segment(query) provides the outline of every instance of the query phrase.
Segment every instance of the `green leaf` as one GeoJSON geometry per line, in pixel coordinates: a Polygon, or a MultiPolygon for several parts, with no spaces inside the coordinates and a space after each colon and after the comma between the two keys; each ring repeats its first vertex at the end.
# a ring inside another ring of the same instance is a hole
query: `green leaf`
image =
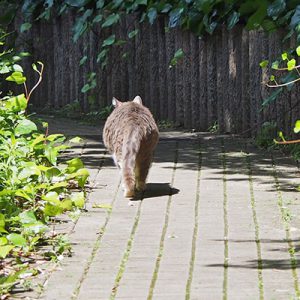
{"type": "Polygon", "coordinates": [[[104,23],[102,24],[102,28],[104,28],[112,26],[112,25],[117,23],[118,22],[120,18],[119,14],[118,14],[112,13],[114,14],[109,15],[106,19],[104,23]]]}
{"type": "Polygon", "coordinates": [[[150,24],[152,25],[157,17],[157,12],[156,8],[152,7],[148,10],[147,15],[148,19],[150,24]]]}
{"type": "Polygon", "coordinates": [[[5,246],[0,246],[0,258],[4,258],[2,259],[6,258],[10,251],[15,248],[15,246],[9,245],[3,245],[5,246]]]}
{"type": "Polygon", "coordinates": [[[73,28],[74,33],[73,40],[75,43],[79,38],[79,37],[85,33],[88,28],[88,19],[93,13],[93,9],[87,9],[82,16],[77,18],[76,21],[76,22],[73,28]]]}
{"type": "Polygon", "coordinates": [[[15,246],[23,247],[26,246],[26,239],[20,234],[12,233],[6,236],[9,241],[15,246]]]}
{"type": "Polygon", "coordinates": [[[173,6],[171,4],[167,3],[166,3],[163,8],[162,7],[161,13],[168,13],[171,9],[173,6]]]}
{"type": "Polygon", "coordinates": [[[262,0],[259,2],[259,6],[255,13],[251,15],[248,19],[246,26],[247,29],[250,30],[256,29],[259,28],[259,27],[266,16],[267,14],[267,7],[268,3],[266,0],[262,0]]]}
{"type": "Polygon", "coordinates": [[[47,144],[44,149],[44,155],[52,165],[56,165],[58,153],[58,151],[57,147],[53,147],[52,145],[48,144],[47,144]]]}
{"type": "Polygon", "coordinates": [[[89,84],[88,83],[86,84],[81,88],[81,92],[84,93],[88,92],[90,89],[91,89],[89,84]]]}
{"type": "Polygon", "coordinates": [[[286,6],[286,1],[284,0],[276,0],[268,6],[267,13],[269,17],[272,17],[275,21],[278,18],[281,13],[285,10],[286,6]]]}
{"type": "Polygon", "coordinates": [[[279,138],[283,140],[284,141],[286,141],[282,131],[279,131],[278,134],[279,138]]]}
{"type": "Polygon", "coordinates": [[[6,237],[0,237],[0,246],[3,246],[8,244],[8,241],[6,237]]]}
{"type": "Polygon", "coordinates": [[[12,67],[14,71],[21,72],[23,73],[23,68],[19,65],[18,64],[14,64],[12,67]]]}
{"type": "Polygon", "coordinates": [[[270,81],[275,81],[275,76],[273,75],[270,76],[270,81]]]}
{"type": "Polygon", "coordinates": [[[300,131],[300,120],[297,120],[295,124],[294,131],[295,133],[299,133],[300,131]]]}
{"type": "Polygon", "coordinates": [[[62,134],[52,134],[48,136],[47,139],[47,140],[52,142],[55,141],[56,143],[61,142],[63,142],[65,140],[65,136],[62,134]]]}
{"type": "Polygon", "coordinates": [[[62,201],[61,200],[60,206],[64,211],[69,210],[69,211],[72,210],[73,204],[71,199],[66,199],[62,201]]]}
{"type": "Polygon", "coordinates": [[[58,204],[60,202],[58,193],[53,191],[49,192],[45,195],[42,196],[42,199],[53,204],[58,204]]]}
{"type": "Polygon", "coordinates": [[[98,0],[96,3],[96,8],[99,9],[103,8],[104,4],[105,4],[105,0],[98,0]]]}
{"type": "Polygon", "coordinates": [[[89,2],[91,1],[87,0],[65,0],[65,3],[70,6],[76,7],[80,8],[78,7],[82,7],[89,2]]]}
{"type": "Polygon", "coordinates": [[[114,44],[116,39],[115,34],[112,35],[108,37],[108,38],[103,41],[102,46],[102,47],[109,46],[113,44],[114,44]]]}
{"type": "Polygon", "coordinates": [[[275,101],[280,93],[284,90],[283,89],[282,87],[278,88],[278,89],[276,88],[275,90],[268,98],[264,99],[264,100],[262,104],[263,108],[264,107],[275,101]]]}
{"type": "Polygon", "coordinates": [[[26,109],[27,105],[27,99],[26,99],[24,94],[20,94],[22,95],[17,95],[19,96],[12,97],[5,101],[5,107],[8,109],[10,109],[15,112],[23,111],[26,109]]]}
{"type": "Polygon", "coordinates": [[[23,180],[30,177],[31,176],[35,175],[40,176],[41,174],[41,172],[37,165],[33,162],[24,162],[22,168],[23,166],[23,168],[18,175],[18,179],[23,180]]]}
{"type": "Polygon", "coordinates": [[[147,5],[147,0],[135,0],[135,3],[138,5],[147,5]]]}
{"type": "Polygon", "coordinates": [[[63,208],[57,205],[52,205],[54,204],[47,203],[44,208],[44,214],[47,216],[55,216],[59,215],[63,213],[63,208]]]}
{"type": "Polygon", "coordinates": [[[84,167],[84,165],[80,158],[75,158],[73,159],[72,159],[68,161],[67,162],[68,166],[67,171],[69,173],[77,172],[76,171],[84,167]]]}
{"type": "Polygon", "coordinates": [[[98,23],[102,21],[103,17],[103,15],[102,14],[98,14],[98,15],[94,17],[93,22],[94,23],[98,23]]]}
{"type": "Polygon", "coordinates": [[[84,188],[85,183],[86,185],[87,180],[90,175],[88,170],[84,168],[83,168],[79,170],[75,173],[76,177],[76,178],[78,182],[79,187],[84,188]]]}
{"type": "Polygon", "coordinates": [[[296,60],[294,59],[292,59],[288,61],[287,66],[289,71],[293,70],[296,65],[296,60]]]}
{"type": "Polygon", "coordinates": [[[277,26],[275,22],[271,20],[266,19],[262,21],[261,25],[264,30],[268,32],[272,32],[276,30],[277,28],[277,26]]]}
{"type": "Polygon", "coordinates": [[[32,233],[36,234],[40,234],[44,232],[50,228],[46,225],[39,221],[34,221],[36,222],[25,224],[23,226],[24,230],[24,234],[32,234],[32,233]]]}
{"type": "Polygon", "coordinates": [[[19,214],[20,222],[23,224],[28,224],[35,223],[37,220],[35,215],[33,211],[25,211],[19,214]]]}
{"type": "Polygon", "coordinates": [[[68,141],[71,143],[80,143],[84,140],[83,139],[79,137],[75,137],[71,139],[68,141]]]}
{"type": "Polygon", "coordinates": [[[239,12],[234,11],[229,17],[227,21],[227,29],[230,30],[237,24],[239,20],[240,14],[239,12]]]}
{"type": "Polygon", "coordinates": [[[106,57],[108,52],[108,51],[107,47],[106,49],[104,49],[98,54],[97,58],[96,62],[97,61],[98,64],[99,62],[105,60],[106,57]]]}
{"type": "Polygon", "coordinates": [[[294,28],[300,24],[300,5],[297,5],[295,12],[291,19],[290,26],[290,28],[294,29],[294,28]]]}
{"type": "Polygon", "coordinates": [[[268,65],[269,61],[268,60],[264,60],[260,62],[260,67],[262,68],[266,68],[268,65]]]}
{"type": "Polygon", "coordinates": [[[175,8],[177,9],[173,9],[169,14],[169,21],[168,26],[171,28],[175,27],[180,24],[180,22],[181,16],[184,10],[183,8],[175,8]]]}
{"type": "Polygon", "coordinates": [[[86,55],[82,57],[79,64],[81,66],[82,65],[87,61],[88,57],[86,55]]]}
{"type": "Polygon", "coordinates": [[[37,127],[35,123],[27,119],[22,119],[24,120],[19,121],[15,129],[15,134],[18,136],[28,134],[34,132],[32,131],[37,131],[37,127]]]}
{"type": "Polygon", "coordinates": [[[5,74],[10,72],[10,68],[7,67],[9,66],[4,65],[0,67],[0,74],[5,74]]]}
{"type": "Polygon", "coordinates": [[[182,59],[184,57],[184,53],[182,49],[181,48],[177,50],[174,55],[170,63],[169,67],[171,67],[175,66],[178,62],[178,60],[182,59]]]}
{"type": "Polygon", "coordinates": [[[23,23],[20,28],[20,32],[22,33],[29,30],[32,26],[32,24],[27,22],[28,23],[23,23]]]}
{"type": "Polygon", "coordinates": [[[20,189],[16,191],[15,196],[21,197],[31,202],[35,201],[34,200],[34,198],[32,194],[27,192],[27,191],[20,189]]]}
{"type": "Polygon", "coordinates": [[[277,70],[279,67],[279,62],[278,61],[274,61],[272,64],[272,69],[273,69],[277,70]]]}
{"type": "Polygon", "coordinates": [[[300,55],[300,46],[299,46],[296,48],[296,52],[299,57],[300,55]]]}
{"type": "Polygon", "coordinates": [[[282,60],[287,60],[288,59],[288,55],[287,52],[285,52],[281,54],[282,60]]]}
{"type": "Polygon", "coordinates": [[[17,83],[18,85],[22,84],[26,82],[26,77],[22,75],[24,74],[21,72],[13,72],[11,75],[6,78],[7,81],[11,81],[17,83]]]}
{"type": "Polygon", "coordinates": [[[128,33],[128,36],[130,39],[134,37],[138,34],[139,30],[140,29],[136,29],[128,33]]]}
{"type": "Polygon", "coordinates": [[[7,232],[5,228],[5,218],[4,214],[1,214],[0,212],[0,233],[5,233],[7,232]]]}
{"type": "Polygon", "coordinates": [[[84,193],[82,192],[73,192],[70,197],[75,206],[79,208],[83,208],[84,206],[85,200],[84,193]]]}
{"type": "Polygon", "coordinates": [[[64,188],[68,186],[68,183],[64,181],[60,182],[56,182],[49,187],[48,188],[49,191],[55,190],[56,189],[61,190],[59,189],[64,188]]]}

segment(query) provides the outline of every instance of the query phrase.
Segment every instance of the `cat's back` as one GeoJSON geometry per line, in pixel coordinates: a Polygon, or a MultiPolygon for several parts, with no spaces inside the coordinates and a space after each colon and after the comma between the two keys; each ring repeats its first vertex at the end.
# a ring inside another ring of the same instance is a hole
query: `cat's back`
{"type": "Polygon", "coordinates": [[[141,104],[133,102],[126,102],[121,105],[116,107],[107,120],[103,132],[103,139],[106,147],[110,148],[110,146],[114,141],[119,140],[127,133],[132,130],[139,131],[142,136],[146,137],[151,135],[154,133],[158,134],[158,129],[154,119],[149,109],[141,104]]]}

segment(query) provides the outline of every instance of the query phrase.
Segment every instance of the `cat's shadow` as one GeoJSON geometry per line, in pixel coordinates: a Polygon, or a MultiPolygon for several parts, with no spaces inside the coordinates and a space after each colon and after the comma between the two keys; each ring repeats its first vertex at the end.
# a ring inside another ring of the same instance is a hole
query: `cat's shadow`
{"type": "Polygon", "coordinates": [[[168,183],[148,183],[146,187],[146,190],[142,193],[137,194],[131,201],[133,201],[144,200],[149,198],[153,198],[165,196],[170,196],[179,193],[180,190],[173,187],[168,183]]]}

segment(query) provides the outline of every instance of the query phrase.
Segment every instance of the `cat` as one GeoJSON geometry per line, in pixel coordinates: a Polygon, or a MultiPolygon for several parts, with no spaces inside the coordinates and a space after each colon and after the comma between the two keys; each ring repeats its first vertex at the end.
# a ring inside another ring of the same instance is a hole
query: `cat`
{"type": "Polygon", "coordinates": [[[133,101],[121,102],[115,98],[112,99],[112,103],[115,108],[106,121],[103,131],[103,143],[112,155],[116,165],[121,171],[122,180],[124,189],[124,196],[128,198],[133,198],[137,192],[141,192],[145,190],[146,186],[146,180],[152,160],[153,153],[159,138],[159,131],[154,119],[149,109],[144,106],[140,96],[136,96],[133,101]]]}

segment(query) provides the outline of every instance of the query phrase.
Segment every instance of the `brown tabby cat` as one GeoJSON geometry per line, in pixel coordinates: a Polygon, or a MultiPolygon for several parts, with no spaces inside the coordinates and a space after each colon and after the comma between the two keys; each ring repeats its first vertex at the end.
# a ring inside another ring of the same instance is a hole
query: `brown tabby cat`
{"type": "Polygon", "coordinates": [[[103,132],[103,140],[105,145],[113,156],[114,162],[121,170],[123,185],[125,189],[124,197],[134,197],[136,191],[143,191],[146,186],[146,179],[151,164],[153,152],[158,141],[159,135],[157,126],[149,109],[143,106],[141,96],[136,96],[133,101],[122,103],[113,97],[112,103],[115,108],[106,121],[103,132]]]}

